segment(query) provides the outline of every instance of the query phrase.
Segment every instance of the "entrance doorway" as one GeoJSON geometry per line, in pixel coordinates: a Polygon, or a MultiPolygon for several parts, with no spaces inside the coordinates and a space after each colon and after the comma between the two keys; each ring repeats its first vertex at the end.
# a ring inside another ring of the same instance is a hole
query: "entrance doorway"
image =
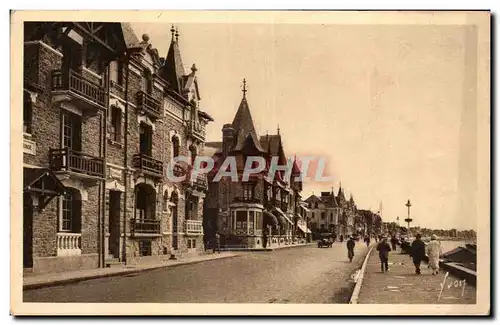
{"type": "Polygon", "coordinates": [[[121,192],[117,191],[110,191],[109,194],[109,231],[110,234],[109,239],[109,243],[108,252],[111,258],[118,258],[120,255],[120,210],[121,192]]]}
{"type": "Polygon", "coordinates": [[[23,196],[23,268],[33,268],[33,207],[31,195],[26,192],[23,196]]]}

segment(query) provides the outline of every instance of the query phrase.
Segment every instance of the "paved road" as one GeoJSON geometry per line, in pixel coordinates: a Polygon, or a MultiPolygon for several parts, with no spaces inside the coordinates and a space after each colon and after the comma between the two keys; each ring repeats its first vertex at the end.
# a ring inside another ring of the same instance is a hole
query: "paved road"
{"type": "Polygon", "coordinates": [[[310,246],[266,252],[249,252],[233,258],[209,261],[197,264],[146,271],[137,274],[90,280],[67,285],[24,291],[24,302],[127,302],[202,303],[348,303],[354,284],[351,277],[360,267],[367,252],[366,245],[360,242],[356,245],[355,258],[352,263],[348,262],[345,244],[336,243],[332,248],[320,248],[310,246]]]}

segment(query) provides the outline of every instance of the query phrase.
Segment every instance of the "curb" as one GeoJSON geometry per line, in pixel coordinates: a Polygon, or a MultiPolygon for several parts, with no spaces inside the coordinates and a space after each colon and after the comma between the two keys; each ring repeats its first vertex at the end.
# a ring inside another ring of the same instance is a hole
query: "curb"
{"type": "Polygon", "coordinates": [[[126,270],[109,273],[83,276],[82,277],[54,280],[45,282],[29,284],[23,284],[23,290],[31,290],[74,283],[89,280],[101,278],[105,278],[130,274],[137,273],[144,271],[150,271],[163,268],[174,268],[179,266],[195,264],[205,262],[218,260],[231,258],[239,256],[237,253],[233,255],[220,257],[212,259],[190,261],[182,262],[170,265],[164,265],[148,267],[138,268],[131,268],[130,270],[126,270]]]}
{"type": "Polygon", "coordinates": [[[350,299],[350,304],[357,304],[362,284],[367,263],[372,251],[375,247],[375,245],[373,245],[369,250],[365,258],[359,273],[357,281],[350,299]]]}

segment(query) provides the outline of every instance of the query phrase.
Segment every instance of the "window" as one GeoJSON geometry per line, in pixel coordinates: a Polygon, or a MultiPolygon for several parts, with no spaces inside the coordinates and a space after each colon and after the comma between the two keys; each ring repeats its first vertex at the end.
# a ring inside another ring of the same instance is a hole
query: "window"
{"type": "Polygon", "coordinates": [[[196,146],[192,145],[191,145],[189,149],[191,156],[191,163],[194,165],[195,160],[197,156],[197,150],[196,146]]]}
{"type": "Polygon", "coordinates": [[[61,197],[60,208],[60,216],[59,231],[64,232],[81,233],[81,201],[80,196],[77,190],[69,188],[65,194],[61,197]]]}
{"type": "Polygon", "coordinates": [[[122,118],[122,114],[121,110],[117,107],[112,105],[111,110],[111,132],[112,140],[116,142],[121,143],[121,134],[122,118]]]}
{"type": "Polygon", "coordinates": [[[142,256],[151,256],[152,254],[152,248],[151,241],[149,240],[141,240],[143,241],[139,241],[139,255],[142,256]]]}
{"type": "Polygon", "coordinates": [[[110,65],[110,77],[111,81],[118,85],[123,86],[124,81],[123,74],[123,62],[121,61],[112,61],[110,65]]]}
{"type": "Polygon", "coordinates": [[[196,239],[188,239],[187,242],[187,247],[188,249],[192,249],[196,248],[196,239]]]}
{"type": "Polygon", "coordinates": [[[254,229],[255,216],[255,212],[253,211],[249,211],[249,218],[248,225],[249,229],[254,229]]]}
{"type": "Polygon", "coordinates": [[[238,230],[238,229],[243,230],[246,232],[247,228],[247,212],[245,211],[236,211],[236,216],[235,229],[238,230]]]}
{"type": "Polygon", "coordinates": [[[178,157],[180,153],[179,154],[180,148],[180,144],[179,137],[175,135],[172,138],[172,144],[173,154],[173,158],[178,157]]]}
{"type": "Polygon", "coordinates": [[[81,117],[75,114],[68,112],[64,112],[62,115],[62,124],[63,132],[62,130],[63,142],[63,148],[68,148],[72,149],[76,151],[81,151],[81,117]]]}
{"type": "Polygon", "coordinates": [[[255,193],[255,184],[251,183],[244,183],[243,185],[242,183],[243,189],[243,199],[246,200],[250,200],[254,199],[255,193]]]}
{"type": "Polygon", "coordinates": [[[144,123],[140,123],[140,153],[145,155],[147,156],[151,156],[152,146],[152,127],[144,123]]]}
{"type": "Polygon", "coordinates": [[[168,211],[168,191],[165,190],[163,197],[163,211],[168,211]]]}
{"type": "Polygon", "coordinates": [[[321,212],[321,219],[324,220],[325,218],[325,212],[321,212]]]}
{"type": "Polygon", "coordinates": [[[276,190],[276,199],[277,201],[281,201],[280,189],[278,187],[276,190]]]}
{"type": "Polygon", "coordinates": [[[144,72],[143,77],[143,90],[148,94],[152,94],[153,86],[153,80],[151,72],[149,69],[145,69],[144,72]]]}
{"type": "Polygon", "coordinates": [[[23,132],[31,134],[32,132],[32,104],[31,97],[29,93],[25,91],[24,93],[23,110],[23,132]]]}

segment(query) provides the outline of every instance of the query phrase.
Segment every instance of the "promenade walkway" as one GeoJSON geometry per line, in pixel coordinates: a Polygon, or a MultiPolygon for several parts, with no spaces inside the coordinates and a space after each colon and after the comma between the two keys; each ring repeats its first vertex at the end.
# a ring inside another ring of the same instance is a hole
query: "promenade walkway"
{"type": "Polygon", "coordinates": [[[378,254],[374,247],[368,260],[358,299],[358,304],[471,304],[476,304],[476,288],[457,278],[441,270],[438,275],[432,275],[432,271],[423,263],[421,267],[422,275],[419,276],[415,275],[414,266],[410,257],[405,254],[401,254],[399,250],[390,253],[389,260],[389,272],[385,273],[381,272],[378,254]],[[440,289],[444,283],[442,291],[440,289]]]}

